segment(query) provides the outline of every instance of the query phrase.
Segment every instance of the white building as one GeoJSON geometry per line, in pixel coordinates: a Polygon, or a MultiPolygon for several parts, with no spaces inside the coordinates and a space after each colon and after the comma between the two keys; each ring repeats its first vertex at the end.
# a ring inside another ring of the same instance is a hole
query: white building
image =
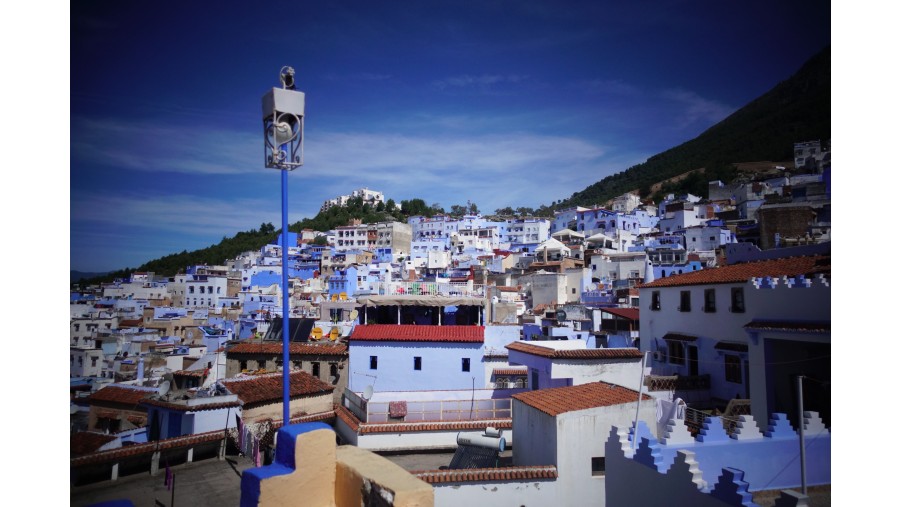
{"type": "Polygon", "coordinates": [[[366,188],[363,188],[352,191],[350,195],[343,195],[336,198],[325,201],[319,211],[325,211],[333,206],[346,206],[350,199],[355,198],[361,198],[363,203],[374,207],[379,203],[385,203],[383,193],[366,188]]]}
{"type": "MultiPolygon", "coordinates": [[[[724,266],[659,279],[640,287],[640,309],[641,349],[652,353],[653,375],[709,376],[709,395],[720,406],[732,398],[750,398],[753,417],[761,421],[769,419],[774,412],[796,413],[795,376],[801,374],[828,383],[831,377],[830,316],[830,256],[786,258],[724,266]]],[[[830,400],[825,389],[817,389],[809,392],[805,401],[808,408],[819,412],[828,423],[830,416],[830,400]]]]}
{"type": "MultiPolygon", "coordinates": [[[[552,500],[552,505],[584,505],[605,506],[605,443],[613,426],[631,426],[638,411],[638,392],[616,385],[603,382],[595,382],[576,386],[542,389],[513,395],[512,415],[514,422],[512,432],[516,444],[513,454],[514,466],[554,465],[557,469],[556,494],[552,500]]],[[[656,402],[650,396],[642,395],[639,418],[652,428],[656,428],[656,402]]]]}

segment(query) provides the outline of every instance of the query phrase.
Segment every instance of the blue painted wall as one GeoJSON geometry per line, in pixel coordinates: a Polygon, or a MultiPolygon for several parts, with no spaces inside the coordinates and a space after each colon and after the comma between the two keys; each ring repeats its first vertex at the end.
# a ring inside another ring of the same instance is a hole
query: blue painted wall
{"type": "Polygon", "coordinates": [[[351,374],[350,389],[356,392],[364,390],[367,385],[374,385],[376,391],[413,390],[447,390],[472,389],[473,381],[477,389],[485,386],[482,343],[430,342],[404,342],[351,340],[349,349],[351,374]],[[469,372],[462,371],[462,358],[469,358],[469,372]],[[414,370],[414,357],[421,357],[422,369],[414,370]],[[370,356],[377,356],[377,369],[370,369],[370,356]]]}

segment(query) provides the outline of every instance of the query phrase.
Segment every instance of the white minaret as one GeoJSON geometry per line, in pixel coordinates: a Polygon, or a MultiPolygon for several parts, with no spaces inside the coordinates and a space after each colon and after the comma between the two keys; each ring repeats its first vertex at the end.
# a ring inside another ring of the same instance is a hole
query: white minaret
{"type": "Polygon", "coordinates": [[[645,255],[645,262],[644,266],[645,272],[644,279],[644,283],[649,283],[654,281],[655,279],[653,271],[653,266],[649,259],[649,255],[645,255]]]}
{"type": "Polygon", "coordinates": [[[137,380],[139,383],[139,385],[142,385],[144,380],[144,360],[142,356],[139,356],[137,370],[137,380]]]}

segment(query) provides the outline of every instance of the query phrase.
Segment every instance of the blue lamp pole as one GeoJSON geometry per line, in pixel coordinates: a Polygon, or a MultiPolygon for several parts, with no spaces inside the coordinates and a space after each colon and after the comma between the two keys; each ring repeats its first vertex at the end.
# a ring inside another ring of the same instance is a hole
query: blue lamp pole
{"type": "Polygon", "coordinates": [[[303,165],[303,125],[305,109],[305,94],[295,89],[294,68],[286,66],[281,69],[280,76],[283,88],[274,88],[263,96],[262,102],[265,149],[264,155],[266,167],[281,170],[282,222],[282,334],[283,356],[282,365],[283,383],[283,425],[290,424],[290,373],[289,347],[290,343],[289,326],[290,310],[289,275],[288,208],[287,173],[303,165]]]}

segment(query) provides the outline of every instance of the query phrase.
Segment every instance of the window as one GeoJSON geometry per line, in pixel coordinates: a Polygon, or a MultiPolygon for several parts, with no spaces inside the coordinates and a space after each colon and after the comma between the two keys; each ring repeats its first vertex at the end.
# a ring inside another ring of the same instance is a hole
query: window
{"type": "Polygon", "coordinates": [[[205,287],[203,286],[201,286],[199,287],[200,291],[201,294],[205,293],[205,287]]]}
{"type": "Polygon", "coordinates": [[[735,287],[731,289],[731,311],[737,313],[742,313],[745,311],[744,296],[743,287],[735,287]]]}
{"type": "Polygon", "coordinates": [[[293,367],[293,369],[298,370],[302,369],[302,361],[298,360],[294,360],[292,361],[293,367]]]}
{"type": "Polygon", "coordinates": [[[691,296],[690,291],[680,291],[680,302],[679,311],[684,312],[691,312],[691,296]]]}
{"type": "Polygon", "coordinates": [[[725,376],[726,381],[731,383],[742,384],[742,374],[740,357],[736,355],[726,354],[724,358],[725,376]]]}
{"type": "Polygon", "coordinates": [[[312,362],[312,375],[317,378],[319,378],[320,374],[320,363],[318,362],[312,362]]]}
{"type": "Polygon", "coordinates": [[[658,291],[653,291],[652,293],[651,306],[651,310],[660,310],[661,306],[660,297],[660,292],[658,291]]]}
{"type": "Polygon", "coordinates": [[[78,330],[79,332],[80,324],[75,323],[77,324],[74,324],[74,329],[77,333],[78,330]]]}
{"type": "Polygon", "coordinates": [[[247,361],[245,360],[240,360],[239,363],[239,367],[241,371],[244,371],[248,369],[247,361]]]}
{"type": "Polygon", "coordinates": [[[378,359],[377,356],[370,356],[370,369],[373,370],[377,370],[377,363],[378,359]]]}
{"type": "Polygon", "coordinates": [[[465,372],[469,372],[470,370],[470,358],[462,358],[462,366],[461,371],[465,372]]]}
{"type": "Polygon", "coordinates": [[[682,365],[685,363],[685,359],[684,344],[679,341],[670,341],[668,349],[668,362],[671,364],[675,364],[682,365]]]}
{"type": "Polygon", "coordinates": [[[576,289],[574,288],[572,288],[572,293],[573,295],[576,294],[576,289]]]}
{"type": "Polygon", "coordinates": [[[605,457],[591,457],[591,476],[601,476],[605,475],[605,457]]]}
{"type": "Polygon", "coordinates": [[[704,306],[703,311],[711,313],[716,311],[715,289],[706,289],[704,292],[704,306]]]}
{"type": "Polygon", "coordinates": [[[91,360],[91,365],[92,367],[96,367],[97,366],[97,362],[98,358],[96,357],[92,357],[91,360]]]}
{"type": "Polygon", "coordinates": [[[414,370],[421,370],[422,368],[422,358],[418,356],[417,356],[415,357],[414,358],[414,370]]]}
{"type": "Polygon", "coordinates": [[[81,356],[79,356],[78,360],[79,366],[83,366],[83,357],[81,356]]]}
{"type": "Polygon", "coordinates": [[[74,355],[70,355],[70,364],[74,364],[74,355]]]}
{"type": "Polygon", "coordinates": [[[332,384],[332,385],[336,385],[338,381],[338,365],[333,363],[330,366],[330,380],[332,384]]]}
{"type": "Polygon", "coordinates": [[[190,294],[194,294],[195,290],[194,286],[189,286],[189,292],[190,294]]]}

